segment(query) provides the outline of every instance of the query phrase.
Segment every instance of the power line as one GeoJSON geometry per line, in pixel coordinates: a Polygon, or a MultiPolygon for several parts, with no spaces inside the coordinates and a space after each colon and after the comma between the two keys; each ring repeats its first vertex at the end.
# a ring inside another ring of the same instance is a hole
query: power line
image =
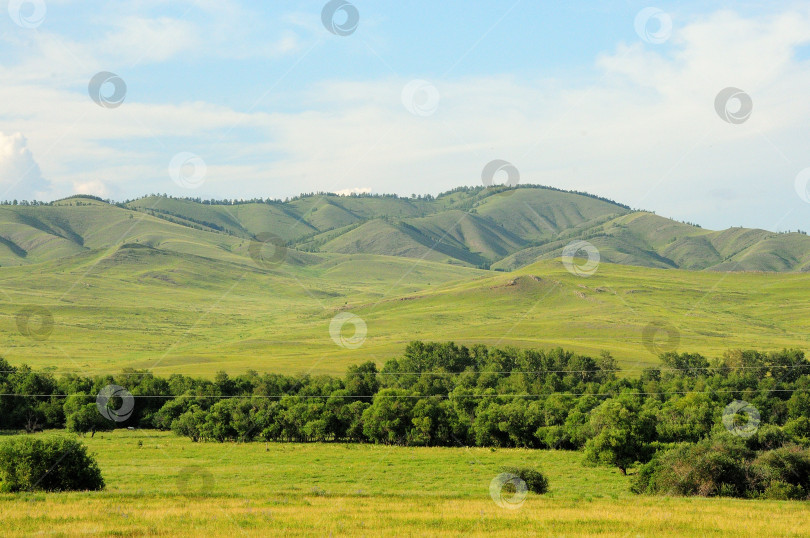
{"type": "MultiPolygon", "coordinates": [[[[504,397],[527,398],[538,398],[557,394],[562,395],[581,396],[609,397],[626,395],[633,396],[647,396],[685,394],[718,394],[752,392],[775,392],[784,393],[807,392],[810,388],[784,389],[755,389],[745,388],[738,389],[691,391],[627,392],[597,393],[582,392],[578,393],[557,391],[535,394],[519,394],[515,393],[503,394],[471,394],[455,395],[451,393],[438,395],[419,395],[415,394],[403,395],[383,395],[378,393],[371,396],[365,395],[299,395],[293,394],[271,395],[193,395],[189,394],[173,395],[132,395],[133,398],[141,398],[148,399],[152,398],[171,399],[183,398],[195,399],[265,399],[300,398],[304,399],[327,398],[360,398],[364,399],[385,398],[414,398],[421,399],[440,398],[449,399],[452,395],[456,398],[491,398],[504,397]]],[[[83,396],[89,398],[96,398],[97,396],[79,393],[69,394],[40,394],[0,393],[0,397],[53,397],[64,398],[72,396],[83,396]]]]}
{"type": "MultiPolygon", "coordinates": [[[[688,372],[718,370],[751,370],[805,368],[810,372],[810,363],[804,364],[773,365],[751,366],[698,366],[682,368],[660,367],[654,365],[643,368],[611,369],[605,369],[597,368],[585,370],[535,370],[527,371],[521,370],[499,371],[477,370],[464,370],[459,372],[439,371],[415,372],[357,372],[344,374],[353,376],[374,375],[451,375],[474,374],[527,374],[566,373],[610,373],[631,372],[649,370],[657,370],[661,372],[688,372]]],[[[99,372],[91,375],[97,376],[155,376],[153,372],[99,372]]],[[[70,375],[68,374],[83,375],[73,371],[31,371],[25,373],[70,375]]],[[[295,377],[276,373],[264,372],[258,376],[274,375],[285,377],[295,377]]],[[[199,379],[183,374],[169,374],[191,379],[199,379]]],[[[0,370],[0,373],[18,373],[18,370],[0,370]]],[[[244,374],[239,374],[228,379],[236,379],[244,374]]],[[[163,377],[157,376],[156,379],[167,379],[170,377],[163,377]]]]}

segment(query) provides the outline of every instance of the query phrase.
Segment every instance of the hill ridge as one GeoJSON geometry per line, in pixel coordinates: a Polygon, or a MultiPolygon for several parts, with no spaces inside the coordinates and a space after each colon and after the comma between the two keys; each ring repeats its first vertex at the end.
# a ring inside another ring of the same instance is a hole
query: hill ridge
{"type": "Polygon", "coordinates": [[[27,202],[0,206],[0,265],[28,265],[126,242],[144,242],[157,248],[198,253],[204,258],[233,260],[247,256],[247,246],[257,235],[271,233],[281,238],[291,252],[312,253],[322,257],[340,254],[370,254],[414,258],[508,272],[543,259],[558,258],[567,244],[578,239],[593,243],[605,262],[648,267],[730,271],[810,271],[810,240],[804,233],[778,233],[757,229],[735,228],[713,231],[639,210],[599,196],[545,186],[527,184],[514,187],[460,187],[437,195],[405,196],[366,193],[343,196],[327,193],[309,193],[287,199],[213,200],[154,195],[119,203],[81,194],[49,203],[27,202]]]}

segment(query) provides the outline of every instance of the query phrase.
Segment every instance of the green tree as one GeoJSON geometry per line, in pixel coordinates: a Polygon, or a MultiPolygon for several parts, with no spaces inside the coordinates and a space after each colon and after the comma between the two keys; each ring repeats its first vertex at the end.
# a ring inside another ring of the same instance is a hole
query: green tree
{"type": "Polygon", "coordinates": [[[89,403],[80,407],[75,411],[68,415],[66,422],[66,430],[83,435],[90,431],[92,438],[96,431],[108,431],[113,429],[114,423],[102,416],[99,411],[96,403],[89,403]]]}
{"type": "Polygon", "coordinates": [[[413,425],[409,435],[410,444],[426,446],[452,444],[450,427],[447,415],[448,408],[438,399],[434,397],[419,400],[413,407],[411,421],[413,425]]]}
{"type": "Polygon", "coordinates": [[[345,387],[348,395],[354,397],[358,397],[370,399],[379,389],[380,383],[379,383],[377,366],[372,362],[366,362],[359,365],[349,365],[345,380],[345,387]]]}
{"type": "Polygon", "coordinates": [[[207,412],[194,405],[187,411],[182,414],[172,422],[171,427],[172,431],[177,434],[188,437],[194,442],[200,441],[205,439],[203,426],[205,424],[207,412]]]}
{"type": "Polygon", "coordinates": [[[383,389],[375,395],[372,405],[363,412],[363,432],[371,441],[387,444],[405,444],[408,438],[408,434],[412,426],[412,411],[414,403],[414,399],[408,391],[401,389],[383,389]]]}
{"type": "Polygon", "coordinates": [[[656,413],[657,420],[656,425],[659,440],[666,442],[690,441],[695,442],[707,436],[711,431],[715,421],[714,414],[718,407],[711,399],[708,394],[691,393],[681,396],[677,395],[665,402],[656,413]]]}
{"type": "Polygon", "coordinates": [[[648,414],[642,414],[618,399],[608,399],[591,412],[590,427],[590,439],[586,442],[585,449],[586,460],[593,463],[598,463],[617,466],[623,475],[629,466],[638,461],[643,461],[647,448],[647,444],[654,431],[654,418],[648,414]]]}

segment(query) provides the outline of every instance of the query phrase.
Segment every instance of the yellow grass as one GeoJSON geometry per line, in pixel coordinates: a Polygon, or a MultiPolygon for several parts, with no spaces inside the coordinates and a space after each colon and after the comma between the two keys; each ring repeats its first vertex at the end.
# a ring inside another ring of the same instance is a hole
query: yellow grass
{"type": "Polygon", "coordinates": [[[25,535],[42,532],[52,535],[94,534],[124,536],[156,535],[165,536],[264,536],[268,535],[313,536],[592,536],[806,536],[810,527],[810,507],[803,503],[741,500],[648,498],[584,501],[530,498],[518,509],[499,508],[489,499],[427,499],[416,497],[388,497],[324,496],[227,498],[135,497],[67,494],[46,496],[43,500],[27,500],[23,497],[2,502],[0,509],[4,535],[25,535]]]}
{"type": "Polygon", "coordinates": [[[608,467],[583,467],[580,452],[515,449],[451,448],[410,448],[325,443],[297,444],[256,443],[238,444],[195,443],[167,432],[117,430],[83,439],[97,459],[107,484],[105,491],[95,492],[0,494],[0,535],[111,536],[622,536],[806,536],[810,527],[810,503],[799,501],[769,501],[707,498],[666,498],[637,496],[629,492],[629,478],[608,467]],[[498,506],[490,496],[489,484],[505,464],[539,468],[549,477],[550,489],[546,495],[529,494],[522,505],[514,509],[498,506]],[[179,476],[190,476],[187,482],[178,481],[179,476]]]}

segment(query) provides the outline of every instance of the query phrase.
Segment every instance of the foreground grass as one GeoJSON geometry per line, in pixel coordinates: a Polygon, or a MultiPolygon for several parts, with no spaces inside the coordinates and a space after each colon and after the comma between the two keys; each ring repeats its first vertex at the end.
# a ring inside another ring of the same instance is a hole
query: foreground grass
{"type": "Polygon", "coordinates": [[[196,498],[180,499],[119,497],[104,499],[67,497],[51,500],[4,502],[1,508],[5,533],[17,535],[44,532],[54,535],[92,534],[124,536],[157,535],[171,536],[234,535],[257,536],[462,536],[475,535],[564,536],[805,536],[810,522],[806,508],[800,509],[787,503],[666,499],[578,502],[554,500],[530,499],[518,510],[500,509],[489,500],[443,499],[429,502],[419,498],[300,497],[295,499],[277,498],[196,498]]]}
{"type": "Polygon", "coordinates": [[[121,430],[83,439],[98,459],[108,487],[102,492],[45,494],[31,493],[0,495],[0,514],[4,535],[27,535],[44,532],[53,535],[95,534],[124,536],[151,535],[181,536],[228,535],[400,536],[405,535],[455,536],[512,533],[516,535],[615,536],[703,535],[708,536],[801,536],[810,528],[810,503],[742,500],[638,497],[628,492],[629,479],[613,469],[582,467],[581,454],[572,452],[467,448],[411,448],[334,444],[197,444],[164,432],[121,430]],[[539,466],[550,478],[550,492],[542,497],[530,493],[519,509],[500,508],[489,496],[489,483],[503,465],[539,466]]]}

